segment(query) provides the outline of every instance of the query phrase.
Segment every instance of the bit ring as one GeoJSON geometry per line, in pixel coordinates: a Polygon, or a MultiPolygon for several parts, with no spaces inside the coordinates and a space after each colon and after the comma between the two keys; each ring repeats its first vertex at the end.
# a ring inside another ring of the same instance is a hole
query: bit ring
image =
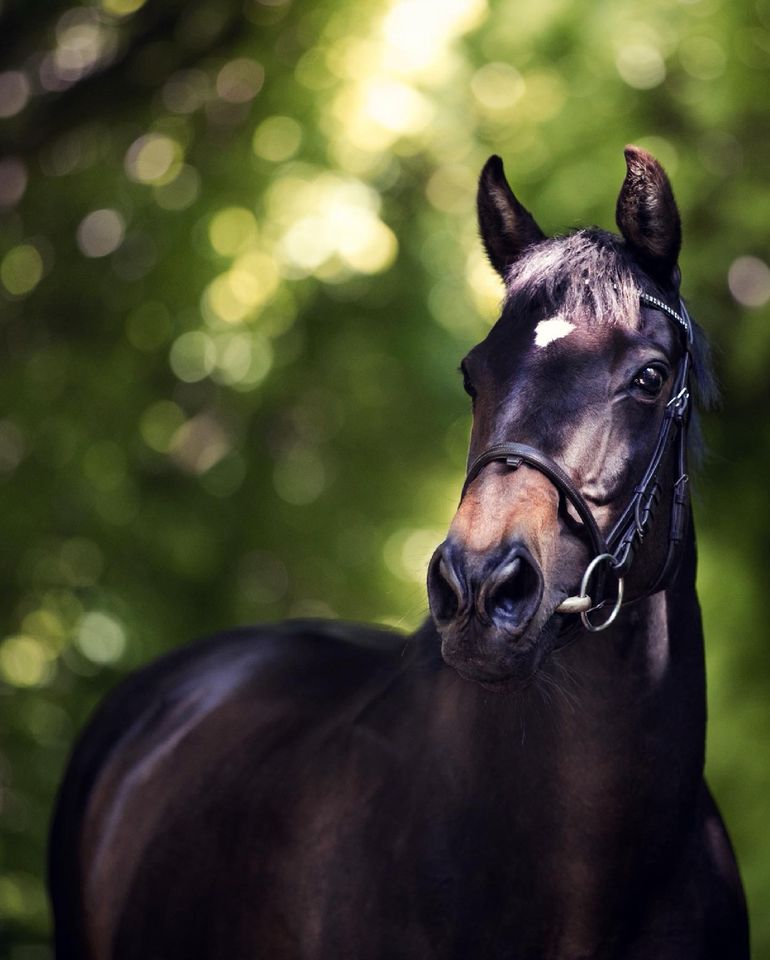
{"type": "MultiPolygon", "coordinates": [[[[588,615],[592,610],[599,609],[600,604],[588,610],[580,612],[581,621],[586,629],[591,632],[599,632],[610,626],[616,619],[622,605],[624,590],[624,578],[620,575],[617,579],[618,584],[616,600],[612,610],[605,621],[595,626],[589,619],[588,615]]],[[[607,552],[596,556],[589,564],[584,573],[581,583],[579,597],[584,598],[588,596],[588,585],[596,567],[603,562],[609,562],[614,571],[615,557],[607,552]]]]}

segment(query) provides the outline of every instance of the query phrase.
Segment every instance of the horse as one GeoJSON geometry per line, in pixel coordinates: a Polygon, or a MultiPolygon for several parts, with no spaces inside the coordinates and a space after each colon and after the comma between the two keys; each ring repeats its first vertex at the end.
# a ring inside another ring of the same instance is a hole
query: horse
{"type": "Polygon", "coordinates": [[[49,877],[57,960],[213,960],[267,957],[275,960],[743,960],[749,955],[748,920],[738,870],[727,832],[703,778],[706,707],[702,628],[695,586],[696,554],[686,461],[694,433],[693,395],[709,396],[707,346],[680,296],[680,218],[667,174],[651,154],[630,146],[615,214],[620,236],[594,227],[548,238],[511,190],[499,157],[491,157],[480,175],[477,203],[481,240],[506,289],[501,316],[460,367],[474,407],[467,478],[449,532],[427,567],[429,617],[413,635],[336,621],[304,620],[235,629],[174,651],[126,679],[103,703],[78,741],[60,790],[50,840],[49,877]]]}

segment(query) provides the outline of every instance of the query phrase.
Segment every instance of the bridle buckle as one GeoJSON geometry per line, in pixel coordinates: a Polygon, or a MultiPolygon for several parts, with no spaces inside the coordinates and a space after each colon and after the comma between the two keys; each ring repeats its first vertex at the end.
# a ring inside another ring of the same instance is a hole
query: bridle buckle
{"type": "Polygon", "coordinates": [[[688,407],[690,398],[690,392],[686,384],[677,394],[668,401],[667,405],[667,409],[671,409],[672,415],[679,419],[682,419],[688,407]]]}

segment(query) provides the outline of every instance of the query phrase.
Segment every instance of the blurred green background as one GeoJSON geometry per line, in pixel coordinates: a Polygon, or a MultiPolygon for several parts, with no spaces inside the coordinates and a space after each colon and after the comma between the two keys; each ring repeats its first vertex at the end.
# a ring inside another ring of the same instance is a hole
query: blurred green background
{"type": "Polygon", "coordinates": [[[770,386],[769,150],[770,0],[525,0],[99,0],[95,2],[0,3],[0,397],[0,477],[3,511],[0,547],[0,956],[20,960],[45,959],[48,919],[42,881],[47,820],[69,746],[96,701],[129,669],[191,638],[235,624],[299,615],[340,616],[413,628],[425,614],[425,560],[444,534],[460,489],[470,417],[455,367],[493,321],[501,291],[476,239],[474,196],[477,171],[491,151],[503,155],[513,187],[548,232],[588,223],[611,226],[627,141],[652,149],[671,174],[686,228],[682,270],[692,310],[714,340],[725,406],[706,420],[711,453],[697,488],[702,597],[707,631],[710,702],[708,773],[736,844],[751,904],[755,957],[770,958],[770,829],[770,670],[764,628],[770,525],[767,503],[770,386]]]}

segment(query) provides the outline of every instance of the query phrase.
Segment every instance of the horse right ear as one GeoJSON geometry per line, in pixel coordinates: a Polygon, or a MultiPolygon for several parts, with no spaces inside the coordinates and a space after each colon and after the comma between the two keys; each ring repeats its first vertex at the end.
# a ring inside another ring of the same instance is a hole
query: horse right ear
{"type": "Polygon", "coordinates": [[[510,267],[529,246],[542,240],[545,236],[531,215],[515,197],[505,177],[502,159],[494,154],[486,163],[480,175],[477,197],[477,207],[480,235],[492,266],[505,280],[510,267]]]}
{"type": "Polygon", "coordinates": [[[676,284],[675,273],[681,242],[681,230],[680,217],[669,180],[659,162],[647,152],[635,146],[626,146],[625,151],[627,173],[618,198],[616,210],[616,222],[629,248],[646,270],[657,280],[665,285],[676,284]]]}

